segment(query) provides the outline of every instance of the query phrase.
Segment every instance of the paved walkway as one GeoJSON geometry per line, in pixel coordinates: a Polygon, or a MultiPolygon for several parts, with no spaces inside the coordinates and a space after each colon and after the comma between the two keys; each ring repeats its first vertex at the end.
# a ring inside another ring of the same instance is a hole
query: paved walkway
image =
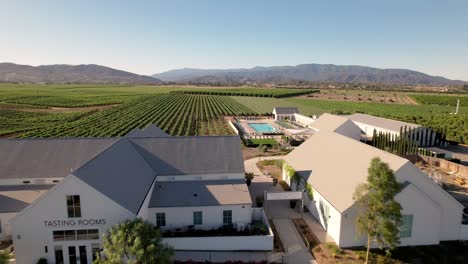
{"type": "Polygon", "coordinates": [[[308,250],[305,246],[291,220],[283,218],[284,219],[273,219],[273,222],[278,232],[282,242],[285,249],[284,263],[316,263],[314,259],[308,250]]]}

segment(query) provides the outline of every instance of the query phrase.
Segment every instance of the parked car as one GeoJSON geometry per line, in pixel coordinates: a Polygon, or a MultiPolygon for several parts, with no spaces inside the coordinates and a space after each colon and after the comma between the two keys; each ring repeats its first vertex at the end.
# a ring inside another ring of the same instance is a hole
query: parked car
{"type": "Polygon", "coordinates": [[[271,174],[266,170],[264,170],[263,173],[265,176],[269,176],[271,174]]]}

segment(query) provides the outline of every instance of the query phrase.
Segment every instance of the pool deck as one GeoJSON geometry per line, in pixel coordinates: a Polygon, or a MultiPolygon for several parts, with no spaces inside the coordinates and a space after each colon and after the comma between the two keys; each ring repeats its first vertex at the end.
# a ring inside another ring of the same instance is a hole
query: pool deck
{"type": "Polygon", "coordinates": [[[240,119],[239,121],[243,128],[245,132],[249,134],[253,134],[262,135],[263,133],[257,131],[250,126],[249,123],[263,123],[268,124],[274,128],[275,128],[276,131],[280,132],[281,130],[279,126],[275,123],[274,119],[251,119],[253,120],[240,119]]]}

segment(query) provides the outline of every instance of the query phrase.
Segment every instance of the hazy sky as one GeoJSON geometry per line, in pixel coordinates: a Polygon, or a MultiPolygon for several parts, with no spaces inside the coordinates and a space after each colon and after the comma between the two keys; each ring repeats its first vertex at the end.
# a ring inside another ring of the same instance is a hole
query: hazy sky
{"type": "Polygon", "coordinates": [[[49,64],[99,64],[143,74],[151,74],[171,69],[187,67],[208,68],[228,68],[315,63],[363,65],[387,68],[408,68],[451,78],[468,80],[468,0],[308,0],[304,1],[216,0],[127,1],[109,0],[0,0],[0,61],[34,65],[49,64]]]}

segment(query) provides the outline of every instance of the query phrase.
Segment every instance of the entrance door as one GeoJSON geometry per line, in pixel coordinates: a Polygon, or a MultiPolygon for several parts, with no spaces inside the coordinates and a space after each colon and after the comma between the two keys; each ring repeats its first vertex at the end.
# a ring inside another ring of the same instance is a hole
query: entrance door
{"type": "Polygon", "coordinates": [[[68,249],[69,260],[69,264],[77,264],[77,259],[76,250],[75,246],[69,246],[68,249]]]}
{"type": "Polygon", "coordinates": [[[79,246],[80,263],[81,264],[88,264],[87,253],[86,246],[79,246]]]}

